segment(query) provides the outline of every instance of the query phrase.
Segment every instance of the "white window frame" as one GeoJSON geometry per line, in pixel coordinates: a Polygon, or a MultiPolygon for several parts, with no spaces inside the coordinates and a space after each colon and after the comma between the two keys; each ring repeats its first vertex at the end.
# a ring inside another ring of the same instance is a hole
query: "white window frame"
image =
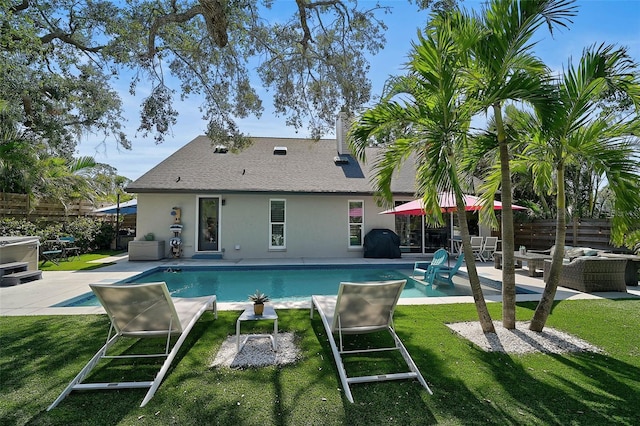
{"type": "Polygon", "coordinates": [[[364,233],[365,211],[365,205],[364,200],[347,200],[347,240],[349,249],[361,249],[363,246],[364,233]],[[360,207],[362,210],[360,223],[351,223],[351,203],[360,203],[360,207]],[[351,245],[351,226],[360,226],[360,241],[359,245],[351,245]]]}
{"type": "Polygon", "coordinates": [[[286,250],[286,217],[287,213],[286,208],[286,199],[269,199],[269,209],[268,213],[269,221],[269,233],[268,237],[269,245],[269,250],[286,250]],[[273,222],[271,214],[272,210],[272,206],[274,202],[283,202],[284,217],[282,222],[273,222]],[[273,225],[282,225],[283,231],[282,241],[280,245],[274,245],[273,225]]]}

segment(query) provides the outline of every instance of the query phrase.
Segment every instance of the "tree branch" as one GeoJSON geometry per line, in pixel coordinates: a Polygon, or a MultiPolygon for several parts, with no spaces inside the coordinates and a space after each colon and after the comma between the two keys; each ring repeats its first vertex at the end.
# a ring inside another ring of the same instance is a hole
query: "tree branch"
{"type": "Polygon", "coordinates": [[[154,57],[156,53],[155,40],[158,30],[162,27],[171,23],[181,23],[186,22],[196,16],[204,13],[203,7],[199,5],[196,5],[184,12],[180,13],[173,13],[156,18],[149,30],[148,45],[148,58],[150,59],[154,57]]]}
{"type": "Polygon", "coordinates": [[[147,55],[150,60],[156,55],[155,40],[158,32],[163,26],[174,23],[183,23],[188,21],[198,15],[202,15],[206,23],[208,32],[217,46],[222,48],[226,46],[228,42],[227,25],[227,15],[224,2],[221,0],[199,0],[200,5],[196,5],[185,11],[180,13],[176,12],[176,3],[172,2],[174,12],[156,18],[150,28],[148,42],[148,51],[147,55]]]}
{"type": "Polygon", "coordinates": [[[22,3],[11,7],[10,10],[13,13],[25,10],[29,7],[29,1],[27,0],[23,0],[22,3]]]}
{"type": "Polygon", "coordinates": [[[52,32],[39,38],[43,44],[51,43],[54,39],[58,39],[68,44],[72,45],[81,50],[85,52],[96,53],[103,49],[106,46],[100,46],[90,47],[80,43],[69,35],[58,29],[57,29],[52,32]]]}
{"type": "MultiPolygon", "coordinates": [[[[308,18],[306,9],[318,11],[318,8],[326,6],[333,6],[337,9],[341,8],[344,9],[341,13],[348,17],[348,10],[341,0],[323,0],[312,2],[308,2],[304,0],[296,0],[300,16],[300,22],[303,32],[303,37],[300,43],[304,50],[307,49],[309,42],[314,42],[307,22],[308,18]]],[[[317,16],[320,16],[319,12],[317,16]]]]}
{"type": "Polygon", "coordinates": [[[303,37],[300,43],[305,51],[306,50],[309,42],[312,41],[311,33],[307,23],[307,19],[306,8],[308,6],[304,0],[296,0],[296,4],[297,4],[300,16],[300,22],[302,27],[303,33],[303,37]]]}

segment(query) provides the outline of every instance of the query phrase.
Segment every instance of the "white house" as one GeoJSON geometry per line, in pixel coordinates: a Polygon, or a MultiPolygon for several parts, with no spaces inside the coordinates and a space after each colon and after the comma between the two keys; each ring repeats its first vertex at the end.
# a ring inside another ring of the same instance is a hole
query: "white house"
{"type": "MultiPolygon", "coordinates": [[[[383,209],[376,205],[371,185],[373,160],[383,151],[375,148],[367,149],[367,164],[361,164],[349,153],[339,119],[337,140],[318,140],[283,138],[252,138],[254,144],[238,153],[233,153],[204,136],[199,136],[129,185],[126,192],[137,193],[137,239],[152,232],[156,240],[164,240],[167,258],[171,255],[170,239],[176,235],[170,226],[178,221],[182,227],[181,238],[182,257],[237,259],[241,258],[362,257],[364,236],[373,228],[387,228],[397,231],[395,215],[379,215],[383,209]]],[[[415,172],[409,163],[394,180],[392,187],[395,202],[406,202],[414,198],[415,172]]]]}

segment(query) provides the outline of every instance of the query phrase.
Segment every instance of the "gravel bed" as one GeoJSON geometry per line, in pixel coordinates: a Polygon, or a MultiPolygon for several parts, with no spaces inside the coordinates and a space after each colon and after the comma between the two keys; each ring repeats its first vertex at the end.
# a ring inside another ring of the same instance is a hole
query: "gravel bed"
{"type": "MultiPolygon", "coordinates": [[[[300,351],[295,342],[295,337],[294,333],[288,332],[283,333],[278,333],[277,340],[277,352],[273,352],[271,340],[268,334],[258,335],[253,335],[237,353],[236,336],[229,336],[222,344],[211,366],[216,367],[223,366],[233,368],[262,367],[272,365],[282,365],[294,363],[300,359],[301,355],[300,351]]],[[[241,334],[241,342],[247,336],[241,334]]]]}
{"type": "MultiPolygon", "coordinates": [[[[605,353],[601,349],[581,339],[564,332],[546,326],[541,333],[528,330],[529,322],[516,322],[516,330],[506,330],[500,321],[494,321],[496,333],[483,333],[479,322],[465,322],[446,324],[452,331],[488,352],[502,352],[512,354],[545,353],[559,354],[573,352],[588,352],[605,353]]],[[[274,352],[269,334],[255,335],[248,340],[239,353],[236,350],[236,335],[229,336],[222,344],[211,365],[213,367],[245,368],[292,364],[298,361],[301,357],[301,353],[296,343],[294,333],[278,333],[278,351],[274,352]]]]}
{"type": "Polygon", "coordinates": [[[505,329],[500,321],[494,321],[496,333],[484,333],[479,322],[466,322],[447,324],[449,328],[478,346],[488,352],[503,352],[513,354],[542,353],[551,353],[558,354],[572,352],[591,352],[604,353],[601,349],[583,340],[564,332],[559,331],[545,326],[542,332],[535,332],[528,329],[530,322],[516,322],[516,329],[512,330],[505,329]]]}

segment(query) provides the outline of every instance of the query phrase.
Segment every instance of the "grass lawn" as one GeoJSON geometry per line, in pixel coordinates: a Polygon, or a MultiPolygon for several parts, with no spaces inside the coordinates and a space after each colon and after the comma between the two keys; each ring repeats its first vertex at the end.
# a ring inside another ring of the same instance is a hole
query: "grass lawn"
{"type": "MultiPolygon", "coordinates": [[[[561,355],[487,353],[451,332],[444,323],[476,320],[475,307],[469,304],[414,306],[398,306],[395,327],[435,394],[430,396],[417,382],[403,381],[353,385],[354,405],[344,399],[319,315],[310,320],[308,310],[278,310],[280,330],[295,332],[304,357],[294,365],[241,370],[209,367],[225,337],[233,333],[238,312],[220,312],[217,320],[207,312],[196,325],[154,398],[143,409],[139,407],[146,390],[74,392],[49,413],[46,408],[104,342],[109,324],[105,316],[0,317],[0,425],[131,425],[136,424],[181,425],[417,425],[434,424],[457,425],[486,424],[515,425],[543,424],[566,425],[636,425],[640,423],[640,336],[640,300],[583,300],[558,302],[547,325],[577,336],[603,349],[607,354],[581,353],[561,355]]],[[[138,380],[146,376],[150,361],[141,360],[134,369],[114,361],[96,370],[96,379],[134,374],[138,380]]],[[[518,304],[517,320],[531,319],[535,303],[518,304]]],[[[493,318],[500,318],[501,304],[489,305],[493,318]]],[[[382,355],[375,355],[368,364],[383,365],[382,355]]],[[[269,332],[271,323],[252,325],[269,332]]],[[[347,369],[361,367],[363,362],[347,364],[347,369]]],[[[149,342],[133,342],[137,350],[149,342]]]]}
{"type": "Polygon", "coordinates": [[[123,251],[101,250],[89,253],[82,254],[78,257],[73,257],[68,260],[60,260],[58,265],[57,265],[47,260],[44,264],[41,260],[39,263],[39,268],[44,271],[63,271],[90,270],[100,268],[108,265],[112,265],[115,263],[89,263],[93,261],[111,256],[119,255],[124,253],[123,251]]]}

